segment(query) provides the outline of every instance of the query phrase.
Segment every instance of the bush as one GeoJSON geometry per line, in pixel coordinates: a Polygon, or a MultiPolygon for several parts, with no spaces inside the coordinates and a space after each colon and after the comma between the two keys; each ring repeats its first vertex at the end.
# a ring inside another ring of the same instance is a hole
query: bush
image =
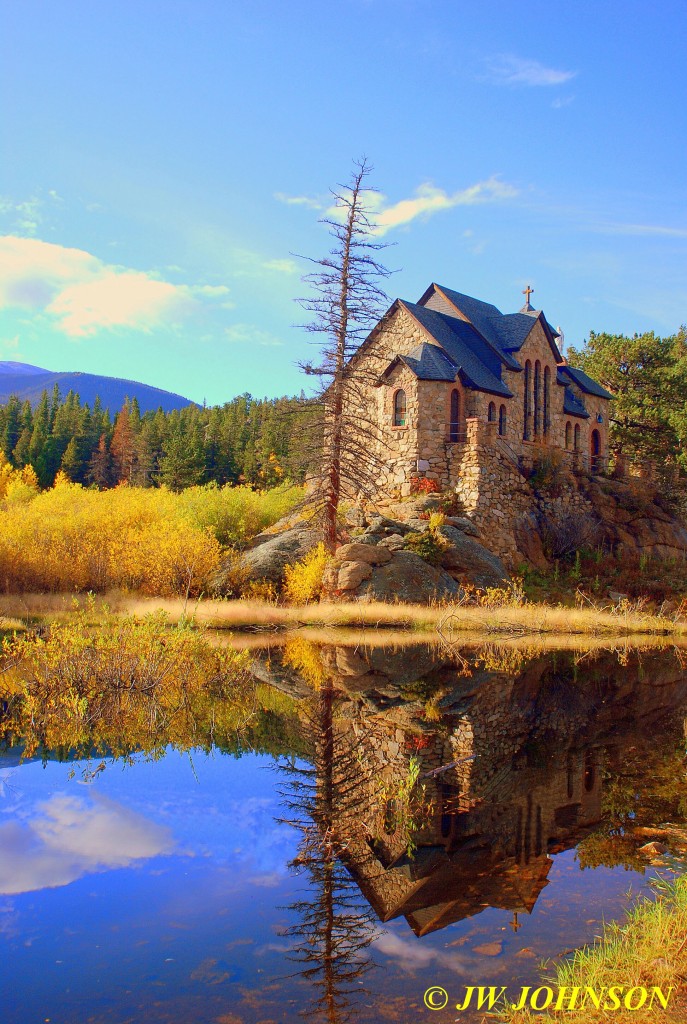
{"type": "Polygon", "coordinates": [[[545,491],[554,496],[560,492],[563,475],[560,452],[548,450],[538,452],[535,457],[528,479],[531,486],[535,491],[545,491]]]}
{"type": "Polygon", "coordinates": [[[410,533],[405,536],[405,547],[429,563],[436,566],[440,565],[445,547],[445,545],[432,531],[428,530],[426,532],[420,533],[410,533]]]}
{"type": "Polygon", "coordinates": [[[126,755],[135,750],[162,752],[169,742],[184,748],[198,746],[204,734],[208,747],[216,729],[219,734],[231,733],[247,721],[253,712],[253,696],[248,655],[212,644],[202,631],[187,624],[172,628],[163,614],[141,618],[109,619],[96,628],[90,626],[91,607],[64,624],[54,624],[42,635],[29,634],[5,643],[0,650],[0,694],[7,696],[6,728],[22,739],[24,757],[32,757],[40,748],[103,755],[126,755]]]}
{"type": "Polygon", "coordinates": [[[600,540],[601,528],[599,521],[591,515],[586,515],[579,512],[561,512],[557,514],[541,514],[538,520],[539,529],[545,554],[550,558],[561,558],[572,554],[584,548],[593,548],[600,540]]]}
{"type": "MultiPolygon", "coordinates": [[[[30,496],[31,480],[8,482],[4,509],[0,507],[0,587],[7,591],[102,591],[112,588],[124,588],[155,596],[196,595],[206,589],[221,560],[221,544],[231,539],[243,542],[291,509],[300,494],[299,488],[280,488],[268,493],[255,492],[246,487],[194,487],[176,495],[168,490],[122,486],[103,492],[82,488],[59,474],[54,489],[30,496]]],[[[236,587],[239,592],[244,579],[236,587]]]]}
{"type": "Polygon", "coordinates": [[[411,494],[430,494],[439,492],[440,489],[438,484],[435,480],[423,477],[411,477],[410,486],[411,494]]]}
{"type": "Polygon", "coordinates": [[[297,605],[306,604],[319,598],[322,590],[324,572],[330,558],[323,544],[321,542],[300,561],[286,566],[284,572],[284,580],[283,595],[288,602],[297,605]]]}

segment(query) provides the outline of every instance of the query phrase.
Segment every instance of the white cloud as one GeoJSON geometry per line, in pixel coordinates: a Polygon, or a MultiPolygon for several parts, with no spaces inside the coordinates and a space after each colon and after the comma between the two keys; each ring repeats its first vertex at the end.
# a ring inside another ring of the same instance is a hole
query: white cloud
{"type": "Polygon", "coordinates": [[[227,286],[221,285],[217,286],[207,285],[203,285],[192,288],[193,293],[210,297],[222,297],[229,294],[230,290],[227,286]]]}
{"type": "MultiPolygon", "coordinates": [[[[13,337],[0,340],[0,352],[11,353],[15,358],[19,350],[20,342],[20,336],[18,334],[13,337]]],[[[0,772],[0,795],[2,795],[2,783],[3,773],[0,772]]]]}
{"type": "Polygon", "coordinates": [[[277,347],[283,345],[283,342],[268,332],[263,330],[252,324],[241,323],[237,323],[226,329],[225,333],[229,343],[257,345],[263,347],[277,347]]]}
{"type": "Polygon", "coordinates": [[[404,971],[413,974],[419,970],[425,970],[432,966],[453,971],[462,970],[466,962],[465,958],[453,953],[450,954],[429,945],[418,944],[416,940],[409,941],[390,931],[384,931],[373,943],[375,948],[389,958],[396,960],[404,971]]]}
{"type": "Polygon", "coordinates": [[[55,190],[47,190],[47,201],[40,193],[23,200],[16,200],[6,196],[0,197],[0,214],[5,220],[5,229],[25,236],[34,237],[43,220],[45,207],[63,205],[63,200],[55,190]]]}
{"type": "Polygon", "coordinates": [[[273,259],[264,262],[260,265],[266,270],[286,274],[291,274],[296,272],[298,268],[294,260],[288,259],[273,259]]]}
{"type": "Polygon", "coordinates": [[[560,70],[548,67],[537,61],[521,58],[514,55],[503,54],[490,58],[486,61],[487,72],[485,77],[494,84],[535,87],[546,87],[560,85],[574,78],[578,72],[560,70]]]}
{"type": "Polygon", "coordinates": [[[0,826],[0,894],[13,894],[66,885],[88,873],[124,867],[141,860],[172,852],[174,844],[170,830],[101,795],[94,793],[88,798],[79,798],[59,793],[38,807],[39,814],[23,823],[11,822],[0,826]]]}
{"type": "Polygon", "coordinates": [[[0,238],[0,308],[18,307],[49,315],[62,332],[71,337],[91,336],[100,330],[124,328],[147,331],[163,324],[171,325],[193,312],[197,300],[223,298],[229,290],[224,286],[198,286],[174,285],[151,274],[105,263],[88,252],[38,240],[9,235],[0,238]]]}
{"type": "Polygon", "coordinates": [[[100,329],[129,328],[148,331],[164,321],[176,320],[189,310],[190,296],[184,289],[166,282],[154,280],[142,273],[106,269],[93,280],[75,283],[62,290],[46,308],[46,312],[56,317],[63,332],[72,337],[88,336],[100,329]]]}
{"type": "Polygon", "coordinates": [[[325,208],[326,202],[318,198],[305,196],[290,196],[282,192],[278,192],[273,195],[277,200],[288,205],[302,205],[313,209],[320,210],[325,208]]]}
{"type": "MultiPolygon", "coordinates": [[[[394,228],[407,224],[419,217],[426,217],[441,211],[464,205],[474,205],[514,198],[519,193],[515,187],[502,181],[496,175],[451,194],[427,182],[418,187],[414,197],[401,200],[389,206],[387,197],[381,193],[370,193],[366,198],[370,222],[375,225],[375,234],[383,235],[394,228]]],[[[344,204],[331,206],[327,213],[330,217],[341,220],[346,216],[346,208],[344,204]]]]}

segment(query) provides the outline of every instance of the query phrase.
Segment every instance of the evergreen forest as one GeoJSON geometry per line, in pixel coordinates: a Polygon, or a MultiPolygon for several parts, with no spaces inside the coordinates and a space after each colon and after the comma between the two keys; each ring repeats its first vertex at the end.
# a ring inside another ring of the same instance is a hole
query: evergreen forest
{"type": "Polygon", "coordinates": [[[161,411],[141,413],[136,399],[128,400],[113,419],[97,398],[91,408],[71,390],[63,400],[56,386],[50,397],[45,391],[36,407],[13,396],[0,411],[0,452],[15,470],[32,465],[41,488],[51,487],[60,471],[72,482],[105,490],[123,481],[137,487],[165,486],[174,491],[205,483],[246,484],[263,489],[285,482],[300,482],[306,470],[297,440],[316,411],[303,395],[299,398],[255,399],[246,393],[221,406],[205,408],[194,405],[167,413],[161,411]]]}

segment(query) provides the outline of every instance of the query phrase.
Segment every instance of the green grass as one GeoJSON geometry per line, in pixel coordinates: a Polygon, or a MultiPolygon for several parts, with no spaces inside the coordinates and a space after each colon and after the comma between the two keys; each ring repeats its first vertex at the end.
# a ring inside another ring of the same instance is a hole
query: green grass
{"type": "Polygon", "coordinates": [[[560,1024],[593,1024],[612,1020],[617,1024],[648,1024],[652,1022],[687,1022],[687,996],[683,979],[687,974],[687,875],[672,883],[656,882],[656,900],[641,898],[623,924],[609,923],[595,944],[575,951],[574,955],[556,966],[553,976],[541,982],[555,990],[565,987],[592,988],[598,993],[615,985],[629,988],[659,986],[664,994],[672,985],[673,991],[664,1010],[656,999],[650,1009],[648,1000],[643,1008],[636,1010],[621,1008],[613,1011],[596,1008],[588,1001],[582,1009],[564,1009],[554,1013],[534,1013],[528,1010],[502,1012],[498,1018],[509,1024],[560,1024]]]}

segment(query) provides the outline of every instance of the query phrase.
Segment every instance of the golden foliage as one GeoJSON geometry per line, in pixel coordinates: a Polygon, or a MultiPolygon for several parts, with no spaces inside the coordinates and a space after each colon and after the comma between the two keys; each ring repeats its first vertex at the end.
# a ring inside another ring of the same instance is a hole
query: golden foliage
{"type": "Polygon", "coordinates": [[[319,691],[327,676],[325,668],[322,662],[320,646],[296,635],[287,640],[283,649],[283,661],[301,675],[304,680],[315,689],[319,691]]]}
{"type": "Polygon", "coordinates": [[[0,452],[0,501],[6,501],[29,500],[38,493],[39,487],[37,478],[33,468],[29,465],[20,470],[14,468],[6,459],[2,452],[0,452]],[[18,500],[17,494],[25,496],[18,500]]]}
{"type": "Polygon", "coordinates": [[[246,723],[253,711],[253,689],[248,670],[249,656],[210,644],[202,630],[186,625],[170,627],[165,615],[109,620],[100,628],[90,627],[88,608],[64,624],[51,626],[46,635],[29,634],[4,642],[0,657],[1,694],[7,699],[6,727],[25,743],[24,756],[31,757],[39,750],[72,750],[117,756],[137,750],[160,753],[169,742],[183,749],[211,742],[214,729],[224,735],[246,723]]]}
{"type": "Polygon", "coordinates": [[[321,542],[300,561],[286,566],[284,572],[284,581],[283,594],[286,601],[293,604],[300,605],[307,604],[319,598],[322,590],[322,584],[325,569],[330,559],[323,543],[321,542]]]}

